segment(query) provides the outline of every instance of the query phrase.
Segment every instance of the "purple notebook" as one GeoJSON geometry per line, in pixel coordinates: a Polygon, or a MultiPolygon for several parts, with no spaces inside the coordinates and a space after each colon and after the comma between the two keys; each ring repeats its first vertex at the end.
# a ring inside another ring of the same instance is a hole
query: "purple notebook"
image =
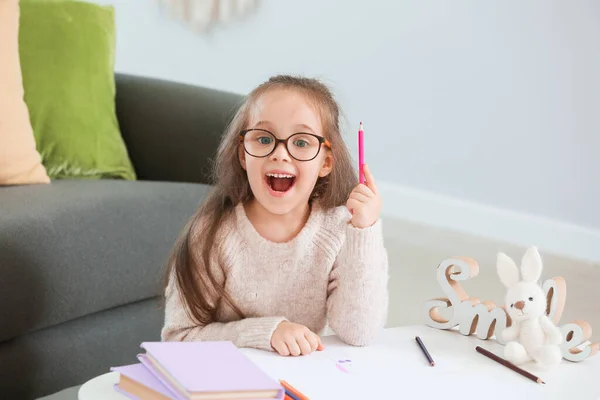
{"type": "Polygon", "coordinates": [[[188,398],[178,391],[152,362],[153,358],[188,394],[208,392],[220,392],[277,391],[277,398],[283,397],[284,392],[282,386],[258,367],[231,342],[227,341],[198,342],[143,342],[140,346],[146,350],[146,354],[137,356],[140,360],[150,371],[155,373],[160,380],[181,399],[188,398]]]}
{"type": "Polygon", "coordinates": [[[141,399],[127,392],[119,387],[118,384],[115,384],[114,387],[115,391],[116,391],[125,396],[133,400],[141,400],[141,399]]]}
{"type": "MultiPolygon", "coordinates": [[[[112,371],[118,372],[121,374],[167,397],[174,399],[173,393],[162,384],[160,380],[141,363],[109,368],[112,371]]],[[[117,385],[115,385],[115,390],[135,400],[137,400],[137,397],[123,390],[117,385]]]]}
{"type": "Polygon", "coordinates": [[[161,382],[164,386],[168,388],[175,400],[187,400],[188,398],[178,391],[176,387],[171,384],[169,380],[164,377],[153,365],[144,354],[138,354],[137,357],[141,364],[161,382]]]}

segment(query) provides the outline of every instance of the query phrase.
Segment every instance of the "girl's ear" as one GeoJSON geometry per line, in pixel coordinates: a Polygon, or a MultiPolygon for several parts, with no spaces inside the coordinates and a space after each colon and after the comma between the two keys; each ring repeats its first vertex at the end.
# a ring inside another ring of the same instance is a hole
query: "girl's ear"
{"type": "Polygon", "coordinates": [[[245,158],[246,154],[244,150],[243,145],[240,144],[238,147],[238,156],[240,163],[240,164],[245,171],[246,169],[246,162],[245,158]]]}
{"type": "Polygon", "coordinates": [[[539,253],[537,247],[533,246],[528,249],[523,257],[521,264],[521,273],[524,281],[536,283],[538,281],[541,275],[542,269],[542,261],[539,253]]]}
{"type": "Polygon", "coordinates": [[[321,168],[319,172],[319,177],[324,177],[328,175],[331,171],[333,166],[333,156],[331,152],[332,151],[327,151],[321,168]]]}

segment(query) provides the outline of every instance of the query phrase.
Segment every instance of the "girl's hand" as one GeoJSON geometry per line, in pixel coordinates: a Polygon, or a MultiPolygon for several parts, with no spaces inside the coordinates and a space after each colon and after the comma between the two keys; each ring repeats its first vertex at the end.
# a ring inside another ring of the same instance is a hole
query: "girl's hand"
{"type": "Polygon", "coordinates": [[[362,167],[365,175],[366,184],[358,184],[350,195],[346,205],[352,216],[351,222],[354,227],[362,229],[372,226],[379,218],[381,210],[382,204],[374,178],[366,164],[362,167]]]}
{"type": "Polygon", "coordinates": [[[305,326],[287,321],[283,321],[278,325],[271,338],[271,345],[281,356],[291,356],[308,355],[316,350],[320,350],[324,349],[319,336],[311,331],[305,326]]]}

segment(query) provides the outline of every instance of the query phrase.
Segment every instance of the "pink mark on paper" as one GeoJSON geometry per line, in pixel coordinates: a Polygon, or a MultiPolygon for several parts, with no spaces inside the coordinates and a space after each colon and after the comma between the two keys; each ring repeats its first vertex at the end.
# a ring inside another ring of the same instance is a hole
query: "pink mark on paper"
{"type": "Polygon", "coordinates": [[[343,372],[348,373],[350,373],[347,370],[338,363],[336,363],[336,367],[343,372]]]}
{"type": "Polygon", "coordinates": [[[325,356],[325,357],[332,361],[334,363],[335,363],[337,369],[347,374],[351,374],[352,366],[352,360],[348,359],[340,359],[336,361],[333,357],[326,355],[325,356]],[[345,364],[349,367],[347,367],[341,364],[345,364]]]}
{"type": "MultiPolygon", "coordinates": [[[[349,374],[350,372],[340,364],[349,363],[351,363],[351,360],[347,359],[344,360],[338,360],[338,362],[336,362],[336,367],[343,372],[347,373],[349,374]]],[[[349,364],[350,366],[352,365],[350,364],[349,364]]]]}

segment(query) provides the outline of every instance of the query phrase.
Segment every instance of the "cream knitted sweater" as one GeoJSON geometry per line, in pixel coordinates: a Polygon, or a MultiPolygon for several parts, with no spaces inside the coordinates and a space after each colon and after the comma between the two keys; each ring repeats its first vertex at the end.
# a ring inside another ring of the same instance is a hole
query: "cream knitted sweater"
{"type": "Polygon", "coordinates": [[[327,211],[314,202],[309,218],[300,233],[291,241],[280,243],[268,241],[259,234],[247,217],[242,204],[238,205],[225,221],[220,230],[221,243],[213,270],[246,318],[241,320],[230,307],[218,306],[218,320],[205,326],[198,326],[188,319],[175,284],[172,280],[166,288],[165,322],[161,333],[162,341],[229,340],[239,347],[250,347],[267,350],[273,350],[270,344],[272,334],[280,322],[286,320],[303,325],[320,335],[327,326],[342,340],[351,345],[361,346],[369,344],[385,325],[388,305],[388,259],[382,236],[382,224],[380,219],[371,228],[355,229],[350,223],[351,216],[344,205],[327,211]]]}

